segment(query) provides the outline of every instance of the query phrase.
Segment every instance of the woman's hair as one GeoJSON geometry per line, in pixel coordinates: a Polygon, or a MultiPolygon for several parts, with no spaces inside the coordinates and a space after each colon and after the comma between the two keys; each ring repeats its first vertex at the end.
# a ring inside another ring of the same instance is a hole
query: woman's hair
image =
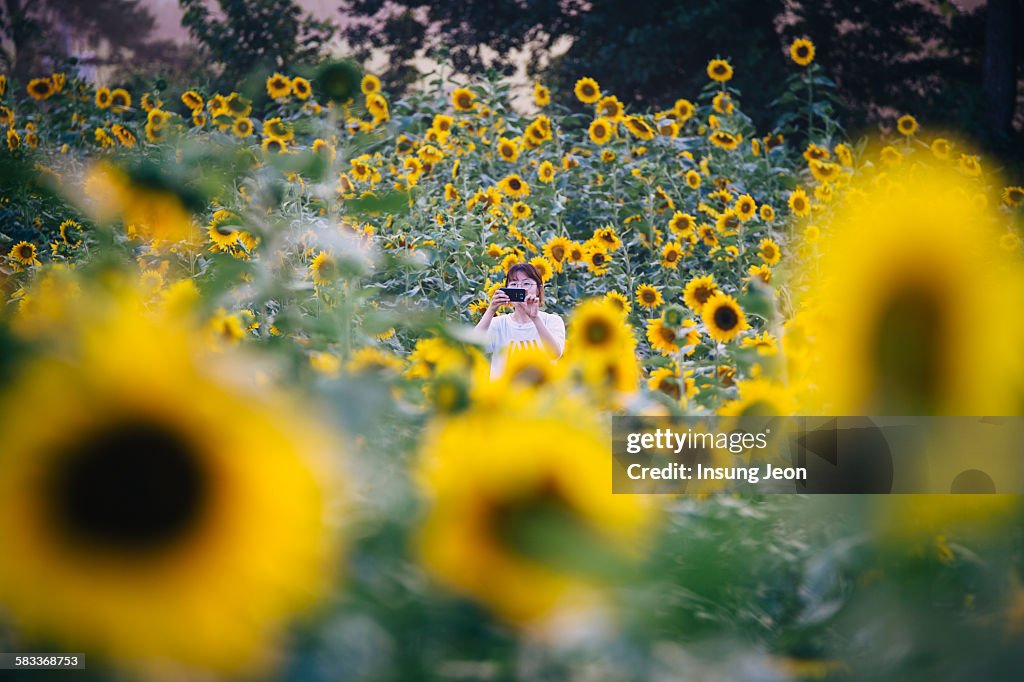
{"type": "Polygon", "coordinates": [[[537,287],[537,294],[539,301],[539,305],[543,306],[544,302],[543,287],[542,277],[534,265],[527,263],[518,263],[511,266],[506,274],[505,285],[506,287],[513,275],[521,273],[525,275],[536,283],[537,287]]]}

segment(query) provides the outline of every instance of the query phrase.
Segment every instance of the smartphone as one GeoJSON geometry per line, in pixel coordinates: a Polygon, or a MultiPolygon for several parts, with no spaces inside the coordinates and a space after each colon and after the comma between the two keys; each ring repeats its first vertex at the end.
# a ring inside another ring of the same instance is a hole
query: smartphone
{"type": "Polygon", "coordinates": [[[515,302],[524,302],[526,297],[526,290],[519,288],[512,288],[504,287],[500,289],[508,295],[510,301],[515,302]]]}

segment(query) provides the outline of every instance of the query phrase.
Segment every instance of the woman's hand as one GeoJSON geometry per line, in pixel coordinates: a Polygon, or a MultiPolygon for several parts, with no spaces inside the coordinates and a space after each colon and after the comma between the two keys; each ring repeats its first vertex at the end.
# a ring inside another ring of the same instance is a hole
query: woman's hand
{"type": "Polygon", "coordinates": [[[536,320],[539,313],[539,298],[535,295],[528,295],[523,303],[519,304],[526,314],[531,320],[536,320]]]}
{"type": "Polygon", "coordinates": [[[494,293],[488,307],[488,312],[493,313],[497,311],[501,306],[510,302],[510,300],[506,292],[499,288],[494,293]]]}

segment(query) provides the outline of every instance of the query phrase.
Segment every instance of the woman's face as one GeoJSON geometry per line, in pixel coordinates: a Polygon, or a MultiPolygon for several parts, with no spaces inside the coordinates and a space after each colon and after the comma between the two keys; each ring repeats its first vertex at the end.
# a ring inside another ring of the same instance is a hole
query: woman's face
{"type": "MultiPolygon", "coordinates": [[[[517,272],[508,279],[506,285],[509,288],[518,288],[526,290],[526,297],[539,296],[538,284],[525,273],[521,272],[517,272]]],[[[522,303],[513,303],[512,305],[516,307],[523,305],[522,303]]]]}

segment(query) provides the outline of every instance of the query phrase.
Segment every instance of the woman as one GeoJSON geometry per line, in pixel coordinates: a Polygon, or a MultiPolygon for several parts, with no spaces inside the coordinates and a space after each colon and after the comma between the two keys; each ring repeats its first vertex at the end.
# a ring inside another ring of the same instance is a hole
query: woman
{"type": "Polygon", "coordinates": [[[486,350],[492,354],[491,365],[491,378],[495,379],[503,373],[508,352],[524,345],[539,345],[546,348],[555,359],[562,355],[565,342],[565,324],[558,315],[545,312],[539,309],[544,304],[542,279],[536,268],[529,264],[516,264],[509,268],[504,287],[526,289],[525,301],[511,303],[514,309],[513,313],[495,318],[496,311],[503,305],[510,303],[508,295],[500,288],[496,291],[476,329],[487,333],[486,350]]]}

